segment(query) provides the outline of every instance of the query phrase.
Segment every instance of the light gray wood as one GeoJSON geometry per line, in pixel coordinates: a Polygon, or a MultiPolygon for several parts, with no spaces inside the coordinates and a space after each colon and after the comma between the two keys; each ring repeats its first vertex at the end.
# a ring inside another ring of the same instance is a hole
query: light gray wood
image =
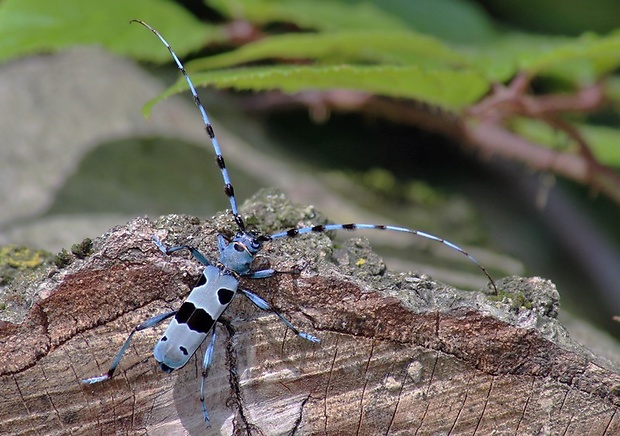
{"type": "MultiPolygon", "coordinates": [[[[282,275],[266,280],[246,280],[242,283],[282,311],[298,328],[322,339],[317,345],[293,336],[275,316],[262,312],[239,295],[232,304],[219,328],[214,364],[206,384],[206,401],[214,434],[393,434],[619,434],[620,376],[615,368],[571,340],[557,320],[558,294],[551,282],[538,278],[509,278],[498,281],[502,296],[462,291],[436,283],[424,275],[391,273],[359,234],[336,250],[326,234],[268,243],[262,253],[278,271],[301,267],[300,275],[282,275]]],[[[141,217],[113,229],[95,241],[93,254],[62,269],[53,268],[30,282],[36,301],[21,323],[4,323],[0,328],[0,434],[134,434],[167,435],[205,433],[199,399],[201,356],[192,358],[186,367],[169,375],[157,369],[151,350],[164,327],[138,333],[112,381],[83,387],[78,380],[104,373],[133,326],[162,311],[177,308],[200,273],[201,266],[186,255],[164,256],[150,241],[155,230],[168,243],[193,243],[215,260],[217,232],[233,230],[231,217],[222,215],[201,224],[196,219],[176,216],[162,217],[157,224],[173,231],[156,230],[155,224],[141,217]]],[[[241,209],[269,231],[322,219],[312,207],[294,207],[279,194],[270,190],[241,209]]]]}

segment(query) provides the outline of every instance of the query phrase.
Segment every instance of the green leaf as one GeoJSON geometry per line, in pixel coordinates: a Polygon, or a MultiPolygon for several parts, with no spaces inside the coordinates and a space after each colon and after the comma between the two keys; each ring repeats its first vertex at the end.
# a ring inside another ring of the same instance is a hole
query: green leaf
{"type": "Polygon", "coordinates": [[[560,45],[549,51],[534,54],[531,58],[521,62],[524,69],[535,74],[542,72],[554,72],[581,82],[585,81],[591,82],[597,79],[601,74],[611,71],[620,64],[620,32],[603,37],[592,34],[586,34],[560,45]]]}
{"type": "Polygon", "coordinates": [[[620,168],[620,147],[617,145],[620,144],[620,130],[608,127],[600,126],[583,125],[577,126],[589,144],[592,151],[599,162],[609,166],[620,168]]]}
{"type": "Polygon", "coordinates": [[[462,0],[371,0],[371,2],[384,11],[398,17],[412,29],[448,41],[460,44],[477,44],[487,41],[492,41],[498,36],[493,22],[484,9],[476,1],[462,0]]]}
{"type": "Polygon", "coordinates": [[[511,119],[510,128],[524,138],[536,143],[544,145],[552,149],[563,151],[567,150],[575,146],[574,141],[564,132],[557,129],[553,128],[548,124],[540,120],[521,117],[511,119]]]}
{"type": "Polygon", "coordinates": [[[394,16],[367,2],[349,4],[331,0],[208,0],[209,5],[224,15],[230,18],[247,20],[260,25],[276,22],[296,23],[300,28],[334,31],[350,30],[354,29],[363,30],[403,30],[408,28],[398,16],[394,16]]]}
{"type": "Polygon", "coordinates": [[[6,0],[0,3],[0,61],[35,53],[57,51],[75,45],[98,44],[113,52],[141,59],[160,62],[169,59],[169,54],[154,35],[149,35],[145,28],[140,30],[137,25],[129,26],[130,19],[142,19],[160,30],[181,55],[201,47],[208,38],[217,38],[218,33],[217,29],[207,27],[195,19],[188,11],[172,2],[161,0],[109,0],[102,2],[67,0],[6,0]]]}
{"type": "Polygon", "coordinates": [[[367,30],[399,30],[412,29],[444,39],[461,43],[489,40],[494,37],[495,32],[491,21],[485,11],[474,2],[465,0],[287,0],[209,0],[208,4],[229,18],[246,20],[263,25],[275,22],[293,23],[304,29],[314,29],[322,31],[367,30]]]}
{"type": "Polygon", "coordinates": [[[466,65],[466,58],[436,38],[414,32],[392,31],[373,31],[369,32],[349,31],[321,33],[289,34],[273,36],[244,46],[231,52],[196,60],[188,64],[188,69],[199,70],[227,67],[238,64],[273,58],[292,60],[305,59],[319,60],[328,63],[349,63],[353,62],[401,65],[440,65],[461,66],[466,65]]]}
{"type": "Polygon", "coordinates": [[[604,93],[605,99],[611,103],[616,106],[616,111],[620,112],[620,77],[616,75],[607,78],[603,84],[604,86],[604,93]]]}
{"type": "Polygon", "coordinates": [[[598,79],[601,74],[609,72],[620,65],[620,33],[613,33],[608,36],[601,37],[591,34],[585,34],[577,38],[559,37],[523,34],[512,34],[499,38],[493,43],[480,48],[471,49],[471,64],[478,66],[479,71],[492,80],[504,81],[519,71],[525,71],[535,75],[544,74],[579,83],[589,83],[598,79]]]}
{"type": "MultiPolygon", "coordinates": [[[[399,67],[391,66],[357,66],[342,65],[338,66],[300,67],[288,66],[247,68],[230,71],[217,71],[193,74],[194,84],[201,86],[211,85],[220,88],[230,88],[255,91],[278,90],[290,94],[306,90],[346,89],[399,98],[411,98],[448,108],[459,108],[477,101],[489,88],[487,81],[473,71],[426,70],[416,66],[399,67]]],[[[162,94],[146,104],[143,110],[145,117],[149,115],[153,105],[171,95],[185,91],[188,87],[182,78],[162,94]]]]}
{"type": "Polygon", "coordinates": [[[566,44],[571,38],[546,37],[523,34],[511,34],[501,36],[491,43],[478,47],[470,47],[471,64],[477,65],[478,69],[490,79],[499,82],[504,82],[513,76],[525,66],[533,63],[533,59],[558,48],[566,44]]]}

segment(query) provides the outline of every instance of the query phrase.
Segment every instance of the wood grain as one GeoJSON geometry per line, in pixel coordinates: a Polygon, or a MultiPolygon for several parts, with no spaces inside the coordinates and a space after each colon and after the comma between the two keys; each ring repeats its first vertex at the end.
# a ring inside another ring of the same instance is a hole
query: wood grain
{"type": "MultiPolygon", "coordinates": [[[[227,214],[205,222],[186,217],[168,216],[155,223],[140,217],[96,239],[93,253],[60,270],[52,267],[30,284],[39,296],[21,323],[4,323],[0,328],[0,434],[147,434],[151,435],[214,434],[263,434],[267,435],[352,434],[620,434],[620,376],[615,369],[572,341],[557,321],[558,295],[552,283],[539,278],[509,278],[498,281],[502,298],[481,293],[461,291],[436,283],[426,276],[391,273],[363,239],[352,239],[336,250],[327,235],[310,235],[294,240],[272,242],[265,247],[264,257],[279,271],[300,267],[302,273],[242,282],[287,315],[297,327],[321,338],[320,345],[297,339],[273,315],[260,311],[242,297],[237,297],[219,325],[215,362],[206,384],[206,400],[213,426],[205,431],[198,395],[202,355],[192,358],[187,366],[169,375],[159,371],[150,353],[164,326],[137,334],[114,379],[97,385],[83,386],[80,379],[103,373],[133,326],[157,313],[178,307],[201,270],[197,262],[184,255],[164,256],[150,241],[155,231],[169,243],[190,242],[214,259],[215,235],[232,227],[227,214]]],[[[246,205],[242,211],[266,228],[280,228],[308,221],[317,212],[307,207],[295,207],[280,195],[268,193],[246,205]]]]}

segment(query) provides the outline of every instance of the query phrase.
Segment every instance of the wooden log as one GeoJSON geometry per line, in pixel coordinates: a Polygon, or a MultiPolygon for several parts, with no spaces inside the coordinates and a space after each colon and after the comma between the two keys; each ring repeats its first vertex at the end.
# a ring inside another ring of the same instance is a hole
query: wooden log
{"type": "MultiPolygon", "coordinates": [[[[183,216],[166,216],[154,223],[142,217],[111,230],[95,241],[92,253],[60,269],[51,267],[28,285],[37,292],[36,301],[20,323],[4,323],[0,328],[0,434],[266,434],[271,435],[306,434],[620,434],[620,374],[570,339],[556,319],[560,297],[551,282],[538,278],[509,278],[498,281],[500,296],[456,290],[420,275],[391,273],[363,239],[355,238],[337,249],[327,235],[312,235],[267,244],[260,260],[281,271],[300,267],[300,275],[283,274],[268,280],[243,280],[242,284],[267,299],[301,329],[322,338],[319,345],[294,337],[274,315],[259,310],[239,295],[220,322],[214,364],[206,383],[206,402],[213,426],[205,430],[199,398],[202,355],[194,356],[185,367],[168,375],[157,369],[151,350],[165,326],[138,333],[112,380],[96,385],[83,386],[79,380],[106,372],[115,354],[135,325],[158,313],[177,308],[201,272],[201,266],[187,255],[164,256],[151,242],[155,231],[169,244],[191,243],[216,259],[216,233],[235,231],[229,215],[223,214],[206,222],[183,216]]],[[[247,203],[242,212],[264,232],[318,220],[313,208],[294,206],[277,193],[267,192],[247,203]]]]}

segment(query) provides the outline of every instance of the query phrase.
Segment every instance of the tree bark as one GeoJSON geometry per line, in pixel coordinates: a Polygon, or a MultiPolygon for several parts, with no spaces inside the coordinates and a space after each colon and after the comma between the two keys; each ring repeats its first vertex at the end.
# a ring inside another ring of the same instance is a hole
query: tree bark
{"type": "MultiPolygon", "coordinates": [[[[615,434],[620,433],[620,377],[617,370],[572,341],[556,319],[560,297],[551,282],[538,278],[508,278],[498,281],[501,295],[462,291],[433,282],[428,276],[391,273],[363,239],[352,239],[337,250],[327,235],[315,234],[266,244],[259,261],[283,272],[299,268],[300,274],[282,274],[266,280],[242,280],[241,286],[254,290],[289,318],[298,328],[322,339],[319,345],[294,337],[274,315],[259,310],[239,295],[219,323],[214,364],[206,383],[206,401],[212,428],[205,430],[199,398],[202,349],[185,367],[168,375],[157,369],[151,349],[166,325],[137,333],[113,379],[96,385],[82,385],[79,380],[106,372],[119,347],[137,324],[163,311],[177,309],[202,270],[198,263],[185,254],[163,255],[151,241],[155,231],[168,244],[194,244],[210,258],[216,260],[216,233],[235,233],[228,213],[206,222],[184,216],[164,216],[154,223],[142,217],[113,229],[95,241],[92,254],[61,269],[52,266],[28,286],[37,292],[36,301],[20,323],[4,323],[0,328],[0,434],[264,434],[268,435],[309,434],[615,434]]],[[[293,206],[278,193],[267,192],[247,203],[242,211],[250,224],[268,232],[320,220],[313,208],[293,206]]]]}

